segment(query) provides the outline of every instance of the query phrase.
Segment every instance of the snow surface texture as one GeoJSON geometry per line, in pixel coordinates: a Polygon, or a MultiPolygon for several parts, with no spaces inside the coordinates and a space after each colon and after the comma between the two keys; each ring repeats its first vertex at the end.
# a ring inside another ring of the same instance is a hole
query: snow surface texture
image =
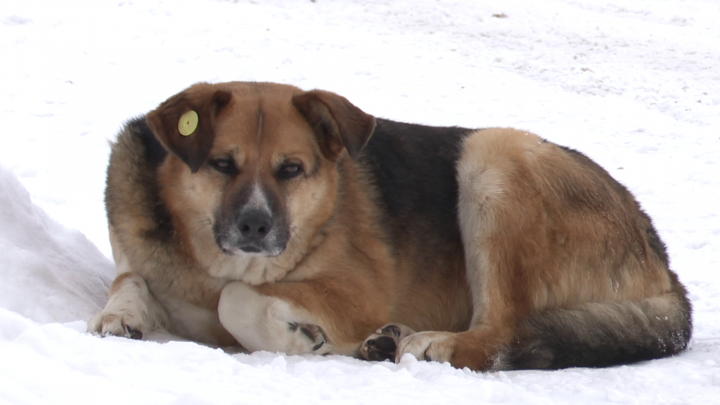
{"type": "Polygon", "coordinates": [[[4,0],[0,10],[0,166],[0,404],[124,403],[139,404],[262,404],[311,403],[355,404],[608,403],[641,404],[720,403],[720,61],[720,4],[715,0],[626,0],[615,3],[588,0],[466,1],[212,1],[4,0]],[[289,356],[264,352],[232,355],[189,342],[157,343],[86,335],[86,320],[103,306],[113,271],[102,200],[109,141],[127,118],[144,113],[195,81],[274,81],[338,92],[372,115],[410,122],[476,127],[509,126],[522,128],[587,153],[636,194],[668,245],[674,269],[687,286],[695,309],[694,338],[689,351],[673,358],[608,369],[477,373],[405,357],[400,364],[363,362],[345,357],[289,356]]]}

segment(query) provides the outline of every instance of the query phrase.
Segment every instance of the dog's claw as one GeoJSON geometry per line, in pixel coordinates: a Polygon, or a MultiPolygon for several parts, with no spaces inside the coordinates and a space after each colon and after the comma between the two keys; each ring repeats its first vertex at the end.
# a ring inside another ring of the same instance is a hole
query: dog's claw
{"type": "Polygon", "coordinates": [[[289,328],[293,331],[299,329],[302,334],[306,337],[313,343],[312,350],[313,352],[317,352],[319,350],[327,343],[327,339],[323,330],[319,326],[311,324],[305,324],[291,323],[289,328]]]}

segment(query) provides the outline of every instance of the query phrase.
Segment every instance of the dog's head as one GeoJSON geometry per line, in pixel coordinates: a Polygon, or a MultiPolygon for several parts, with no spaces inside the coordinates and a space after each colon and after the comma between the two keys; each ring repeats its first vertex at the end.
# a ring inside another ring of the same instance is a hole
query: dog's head
{"type": "Polygon", "coordinates": [[[157,138],[171,153],[159,172],[163,196],[174,218],[180,218],[179,231],[190,236],[196,245],[196,250],[209,249],[206,243],[210,237],[223,254],[234,256],[276,257],[284,253],[294,238],[308,238],[331,216],[337,195],[338,181],[337,164],[346,153],[353,159],[357,157],[374,130],[375,120],[339,95],[319,90],[305,92],[292,86],[267,83],[237,83],[197,84],[172,97],[147,115],[147,120],[157,138]]]}

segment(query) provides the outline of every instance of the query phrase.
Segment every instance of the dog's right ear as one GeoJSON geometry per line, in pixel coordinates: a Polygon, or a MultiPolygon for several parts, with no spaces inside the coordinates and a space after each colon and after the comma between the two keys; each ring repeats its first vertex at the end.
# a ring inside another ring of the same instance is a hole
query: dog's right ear
{"type": "Polygon", "coordinates": [[[159,107],[147,114],[146,119],[157,139],[170,151],[177,156],[195,173],[207,159],[213,144],[215,136],[215,123],[217,115],[232,100],[232,92],[217,89],[212,85],[203,83],[195,85],[163,102],[159,107]]]}

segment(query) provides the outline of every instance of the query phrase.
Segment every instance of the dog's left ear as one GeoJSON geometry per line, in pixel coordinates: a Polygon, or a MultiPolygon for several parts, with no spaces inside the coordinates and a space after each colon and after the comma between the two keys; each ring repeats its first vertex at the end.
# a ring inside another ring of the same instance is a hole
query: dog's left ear
{"type": "Polygon", "coordinates": [[[315,130],[319,144],[324,155],[329,159],[334,161],[338,158],[344,147],[352,158],[356,159],[372,134],[376,125],[374,117],[364,112],[352,104],[345,98],[334,93],[318,90],[314,90],[293,96],[292,102],[315,130]]]}
{"type": "Polygon", "coordinates": [[[207,83],[201,83],[193,86],[163,102],[159,107],[147,114],[146,119],[157,139],[170,151],[177,156],[195,173],[200,168],[207,158],[211,150],[215,136],[215,124],[216,118],[220,111],[230,102],[232,95],[229,91],[220,90],[207,83]]]}

